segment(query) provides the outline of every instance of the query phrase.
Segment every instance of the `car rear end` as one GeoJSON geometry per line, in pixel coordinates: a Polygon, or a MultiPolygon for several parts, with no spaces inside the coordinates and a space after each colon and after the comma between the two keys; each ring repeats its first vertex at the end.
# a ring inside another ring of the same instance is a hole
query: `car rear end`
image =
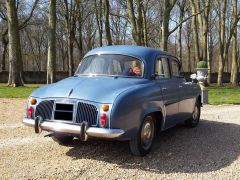
{"type": "Polygon", "coordinates": [[[26,125],[34,128],[36,133],[43,131],[41,130],[46,131],[63,134],[70,135],[81,138],[83,140],[87,140],[88,137],[106,138],[115,139],[120,137],[125,132],[121,129],[111,129],[111,121],[110,116],[111,108],[111,104],[104,104],[93,102],[75,99],[63,98],[53,98],[45,99],[30,97],[27,104],[26,116],[23,120],[23,123],[26,125]]]}

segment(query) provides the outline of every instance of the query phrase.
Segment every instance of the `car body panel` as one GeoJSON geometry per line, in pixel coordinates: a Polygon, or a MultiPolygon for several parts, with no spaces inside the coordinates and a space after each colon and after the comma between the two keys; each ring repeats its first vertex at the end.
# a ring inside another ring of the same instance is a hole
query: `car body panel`
{"type": "Polygon", "coordinates": [[[112,103],[118,94],[132,86],[148,82],[145,80],[147,79],[134,78],[129,81],[129,78],[116,78],[109,76],[110,77],[104,76],[91,76],[93,77],[86,76],[76,77],[70,77],[53,84],[45,86],[33,92],[31,96],[41,98],[49,98],[53,97],[64,98],[69,98],[87,100],[95,102],[106,103],[112,103]]]}

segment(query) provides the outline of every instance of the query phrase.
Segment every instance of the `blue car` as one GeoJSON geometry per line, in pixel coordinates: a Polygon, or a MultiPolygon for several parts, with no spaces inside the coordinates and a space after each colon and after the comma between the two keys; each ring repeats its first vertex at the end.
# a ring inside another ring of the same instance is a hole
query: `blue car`
{"type": "Polygon", "coordinates": [[[24,125],[33,127],[36,133],[40,133],[42,130],[51,132],[50,136],[62,145],[71,142],[75,136],[85,141],[89,138],[101,138],[128,141],[131,152],[135,155],[143,156],[150,152],[154,138],[157,132],[165,130],[183,122],[190,127],[194,127],[198,125],[200,117],[201,104],[201,91],[199,85],[193,82],[186,82],[181,70],[181,63],[177,58],[166,52],[156,49],[137,46],[107,46],[94,49],[87,53],[78,67],[74,76],[67,78],[56,83],[44,86],[36,90],[30,95],[27,105],[26,116],[23,120],[24,125]]]}

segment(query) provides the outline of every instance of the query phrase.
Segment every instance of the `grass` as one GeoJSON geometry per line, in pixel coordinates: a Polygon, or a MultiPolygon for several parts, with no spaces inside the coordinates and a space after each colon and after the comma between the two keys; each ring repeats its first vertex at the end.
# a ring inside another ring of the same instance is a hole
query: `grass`
{"type": "Polygon", "coordinates": [[[220,104],[240,104],[240,86],[236,87],[233,87],[229,85],[224,85],[226,86],[221,87],[214,85],[212,85],[208,87],[209,93],[209,104],[219,105],[220,104]]]}
{"type": "Polygon", "coordinates": [[[26,85],[23,87],[19,87],[13,88],[15,87],[9,87],[5,84],[0,84],[0,98],[27,98],[30,94],[33,91],[43,85],[36,84],[32,85],[26,85]]]}
{"type": "MultiPolygon", "coordinates": [[[[240,104],[240,86],[238,87],[231,87],[230,85],[222,86],[224,87],[219,87],[215,85],[212,85],[208,87],[209,93],[209,104],[219,105],[220,104],[240,104]]],[[[6,86],[6,84],[0,84],[0,98],[26,98],[29,96],[32,91],[42,86],[41,84],[27,85],[24,86],[26,87],[16,87],[18,88],[10,87],[6,86]]]]}

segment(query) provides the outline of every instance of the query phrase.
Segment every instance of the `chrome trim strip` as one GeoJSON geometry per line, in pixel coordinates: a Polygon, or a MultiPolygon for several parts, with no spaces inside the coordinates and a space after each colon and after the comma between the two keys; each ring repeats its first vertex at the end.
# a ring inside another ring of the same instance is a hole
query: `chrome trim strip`
{"type": "MultiPolygon", "coordinates": [[[[73,134],[79,136],[81,132],[81,127],[80,125],[72,124],[61,123],[53,121],[44,121],[40,124],[40,128],[43,130],[48,131],[73,134]]],[[[86,130],[86,134],[91,137],[106,138],[108,139],[117,138],[124,134],[125,132],[124,130],[120,129],[111,129],[92,127],[90,127],[86,130]]],[[[34,127],[35,123],[35,120],[33,119],[24,118],[23,120],[23,124],[28,125],[26,126],[34,127]]]]}

